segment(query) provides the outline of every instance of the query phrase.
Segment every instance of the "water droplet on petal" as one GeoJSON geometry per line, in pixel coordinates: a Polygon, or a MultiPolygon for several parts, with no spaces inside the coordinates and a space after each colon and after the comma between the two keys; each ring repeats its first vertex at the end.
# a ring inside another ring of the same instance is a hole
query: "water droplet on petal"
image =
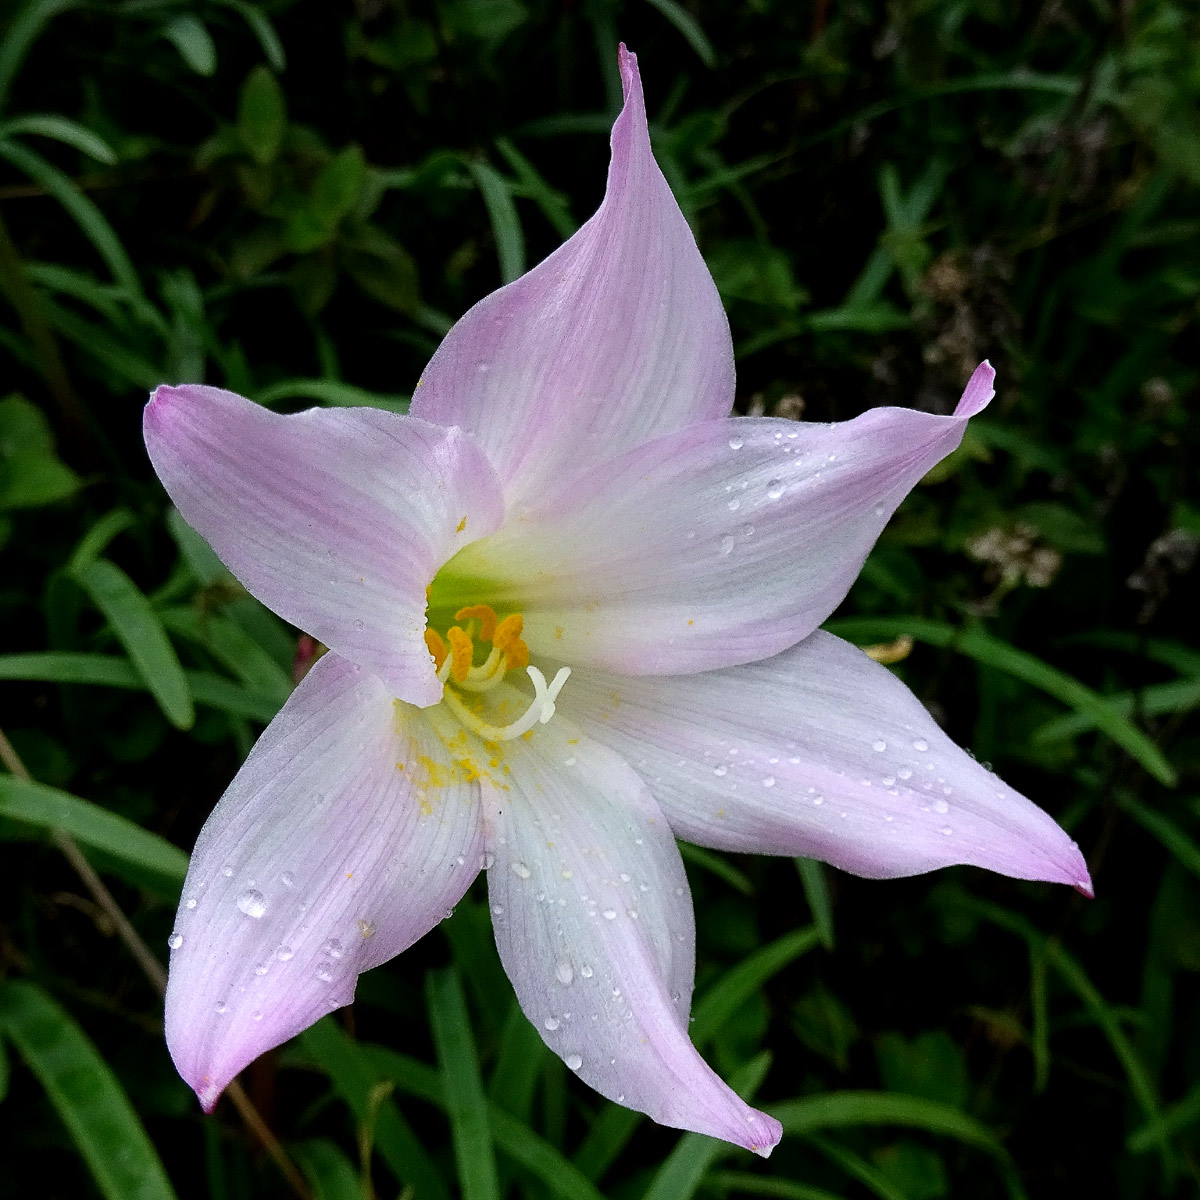
{"type": "Polygon", "coordinates": [[[516,875],[522,879],[529,879],[531,875],[531,871],[529,867],[522,862],[516,861],[511,864],[511,869],[516,875]]]}
{"type": "Polygon", "coordinates": [[[568,1068],[574,1071],[578,1071],[582,1067],[583,1061],[582,1057],[578,1054],[570,1054],[565,1057],[564,1061],[568,1068]]]}
{"type": "Polygon", "coordinates": [[[933,805],[933,810],[940,814],[944,814],[949,811],[949,804],[944,800],[936,800],[933,805]]]}
{"type": "Polygon", "coordinates": [[[502,915],[504,911],[503,906],[497,904],[492,906],[492,910],[493,914],[497,916],[502,915]]]}
{"type": "Polygon", "coordinates": [[[265,975],[268,971],[268,967],[266,963],[258,963],[255,967],[255,974],[259,976],[265,975]]]}
{"type": "Polygon", "coordinates": [[[496,857],[490,852],[482,854],[480,861],[481,869],[486,870],[490,869],[494,863],[496,857]]]}
{"type": "Polygon", "coordinates": [[[279,875],[280,882],[285,886],[291,888],[294,884],[294,876],[292,872],[288,871],[284,871],[279,875]]]}
{"type": "Polygon", "coordinates": [[[719,777],[724,777],[728,772],[728,768],[723,763],[713,768],[713,774],[719,777]]]}
{"type": "Polygon", "coordinates": [[[763,777],[762,784],[765,788],[771,788],[775,786],[776,781],[774,776],[763,777]]]}
{"type": "Polygon", "coordinates": [[[897,776],[902,780],[907,780],[911,778],[913,772],[909,767],[903,767],[897,770],[897,776]]]}
{"type": "Polygon", "coordinates": [[[884,752],[887,748],[887,743],[883,739],[879,739],[874,742],[872,747],[875,752],[884,752]]]}
{"type": "Polygon", "coordinates": [[[723,555],[729,555],[733,550],[735,543],[734,535],[728,534],[722,537],[720,541],[720,553],[723,555]]]}
{"type": "Polygon", "coordinates": [[[227,865],[222,868],[222,875],[227,878],[232,877],[233,871],[233,867],[227,865]]]}
{"type": "Polygon", "coordinates": [[[181,947],[183,943],[183,936],[178,933],[172,933],[167,940],[168,947],[173,950],[181,947]]]}
{"type": "Polygon", "coordinates": [[[322,952],[333,959],[339,959],[343,953],[343,944],[337,939],[329,939],[322,948],[322,952]]]}
{"type": "Polygon", "coordinates": [[[266,900],[262,893],[253,888],[248,888],[239,895],[236,902],[239,909],[242,913],[252,918],[259,919],[265,914],[267,907],[266,900]]]}
{"type": "Polygon", "coordinates": [[[554,1031],[558,1029],[560,1024],[559,1020],[551,1015],[544,1020],[544,1027],[549,1031],[554,1031]]]}
{"type": "Polygon", "coordinates": [[[197,904],[197,901],[195,897],[190,897],[186,902],[185,907],[189,910],[194,910],[197,904]]]}
{"type": "Polygon", "coordinates": [[[317,966],[315,973],[318,980],[327,983],[331,982],[333,978],[333,963],[326,961],[322,961],[317,966]]]}
{"type": "Polygon", "coordinates": [[[616,911],[613,909],[605,909],[602,914],[606,920],[614,920],[617,915],[616,911]]]}
{"type": "Polygon", "coordinates": [[[913,741],[913,748],[919,752],[926,752],[929,748],[926,740],[919,738],[913,741]]]}
{"type": "Polygon", "coordinates": [[[767,497],[773,500],[777,500],[781,498],[785,490],[783,483],[777,479],[768,480],[767,489],[767,497]]]}
{"type": "Polygon", "coordinates": [[[559,960],[556,965],[555,972],[556,977],[560,983],[566,986],[572,983],[574,976],[574,970],[571,962],[564,958],[559,960]]]}
{"type": "Polygon", "coordinates": [[[739,436],[729,438],[729,447],[734,450],[741,449],[744,445],[744,439],[739,436]]]}
{"type": "Polygon", "coordinates": [[[217,1001],[214,1007],[215,1012],[222,1015],[228,1012],[228,1005],[223,1001],[217,1001]]]}
{"type": "Polygon", "coordinates": [[[580,975],[584,978],[592,978],[594,973],[592,967],[585,965],[580,968],[580,975]]]}

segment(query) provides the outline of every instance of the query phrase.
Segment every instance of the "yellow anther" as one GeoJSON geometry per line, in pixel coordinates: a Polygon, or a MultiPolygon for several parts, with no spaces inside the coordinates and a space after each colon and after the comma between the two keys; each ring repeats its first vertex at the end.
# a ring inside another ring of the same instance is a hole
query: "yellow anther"
{"type": "Polygon", "coordinates": [[[517,612],[506,617],[498,623],[492,640],[495,647],[506,654],[506,670],[520,670],[529,665],[529,653],[528,648],[520,636],[523,630],[523,616],[517,612]]]}
{"type": "Polygon", "coordinates": [[[447,656],[447,649],[444,639],[434,629],[426,628],[424,635],[424,641],[435,662],[435,669],[440,670],[447,656]]]}
{"type": "Polygon", "coordinates": [[[472,605],[460,609],[455,615],[455,621],[461,621],[477,619],[480,623],[479,639],[484,642],[492,642],[497,628],[498,620],[495,612],[491,607],[484,605],[472,605]]]}
{"type": "Polygon", "coordinates": [[[455,682],[461,683],[466,680],[472,666],[473,646],[471,639],[467,633],[458,626],[451,626],[447,632],[447,639],[449,643],[452,660],[450,675],[455,682]]]}

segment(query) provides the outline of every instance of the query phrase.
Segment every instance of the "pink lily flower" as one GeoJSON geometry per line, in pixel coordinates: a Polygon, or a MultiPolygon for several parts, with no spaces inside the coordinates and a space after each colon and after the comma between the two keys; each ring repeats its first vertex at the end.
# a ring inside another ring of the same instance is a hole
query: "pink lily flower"
{"type": "Polygon", "coordinates": [[[172,940],[165,1029],[173,1059],[207,1111],[244,1065],[353,998],[358,974],[391,959],[439,923],[485,869],[498,949],[523,1009],[550,1048],[595,1090],[666,1125],[705,1133],[767,1155],[780,1137],[779,1122],[745,1104],[700,1057],[687,1036],[694,968],[694,913],[675,836],[721,850],[812,856],[866,877],[897,877],[964,862],[1016,877],[1091,887],[1081,852],[1051,818],[956,747],[888,669],[818,627],[844,597],[889,515],[993,397],[991,366],[976,369],[952,417],[885,407],[836,426],[729,416],[735,392],[731,337],[715,287],[651,152],[636,58],[621,47],[625,105],[613,128],[607,194],[592,220],[530,273],[482,300],[451,330],[422,377],[408,417],[370,409],[313,410],[283,417],[211,386],[159,387],[144,413],[148,452],[171,498],[253,595],[327,647],[265,732],[203,829],[193,855],[172,940]]]}

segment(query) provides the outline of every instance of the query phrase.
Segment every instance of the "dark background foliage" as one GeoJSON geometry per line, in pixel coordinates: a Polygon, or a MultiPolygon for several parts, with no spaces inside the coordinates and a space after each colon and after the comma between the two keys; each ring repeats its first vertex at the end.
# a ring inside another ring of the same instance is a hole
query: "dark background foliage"
{"type": "Polygon", "coordinates": [[[1005,3],[988,0],[751,0],[747,4],[634,0],[33,1],[5,6],[0,58],[0,722],[12,745],[0,783],[0,1044],[5,1196],[286,1196],[490,1196],[493,1154],[501,1189],[533,1197],[717,1197],[1184,1196],[1200,1181],[1200,770],[1196,475],[1200,274],[1200,17],[1185,0],[1005,3]],[[247,1106],[204,1119],[164,1053],[159,1002],[114,916],[164,954],[186,847],[289,685],[296,636],[243,594],[167,510],[140,443],[140,406],[159,380],[218,383],[285,410],[315,403],[402,406],[442,332],[473,301],[538,260],[590,214],[602,194],[609,124],[618,106],[617,38],[639,52],[657,153],[723,293],[739,354],[739,410],[831,421],[884,402],[947,412],[981,357],[998,368],[998,400],[896,515],[832,627],[862,644],[890,646],[899,672],[951,732],[1067,825],[1092,864],[1098,899],[961,869],[901,882],[865,882],[810,864],[689,854],[699,935],[696,1039],[722,1073],[784,1112],[789,1134],[768,1163],[631,1118],[568,1077],[511,1005],[477,896],[404,958],[363,979],[356,1006],[247,1072],[247,1106]],[[489,1136],[468,1139],[478,1069],[494,1104],[489,1136]],[[110,904],[78,872],[91,860],[114,895],[110,904]]]}

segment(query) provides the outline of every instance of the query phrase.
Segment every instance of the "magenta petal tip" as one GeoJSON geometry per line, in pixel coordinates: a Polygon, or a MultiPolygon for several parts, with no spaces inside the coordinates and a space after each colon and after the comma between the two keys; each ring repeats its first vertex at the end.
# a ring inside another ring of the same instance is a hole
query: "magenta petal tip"
{"type": "Polygon", "coordinates": [[[958,417],[968,418],[976,415],[989,405],[995,394],[994,385],[995,371],[988,360],[984,360],[975,370],[967,384],[953,414],[958,417]]]}

